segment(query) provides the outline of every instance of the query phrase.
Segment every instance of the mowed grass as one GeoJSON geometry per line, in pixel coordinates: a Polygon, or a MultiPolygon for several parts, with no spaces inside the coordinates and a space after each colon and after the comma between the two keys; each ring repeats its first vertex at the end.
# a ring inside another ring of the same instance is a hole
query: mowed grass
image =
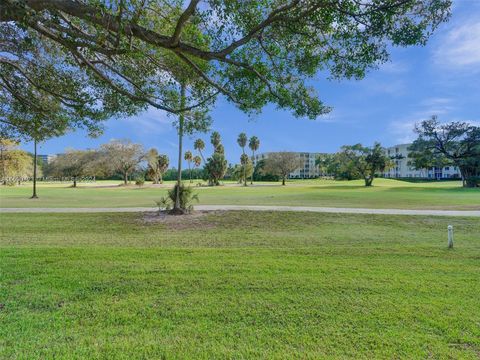
{"type": "MultiPolygon", "coordinates": [[[[253,186],[245,187],[230,183],[217,187],[196,187],[201,204],[270,205],[383,208],[422,209],[480,210],[480,189],[462,189],[460,181],[413,183],[389,179],[375,179],[373,187],[365,188],[362,181],[298,180],[289,182],[287,186],[282,186],[278,183],[258,183],[253,186]]],[[[166,189],[174,185],[170,182],[163,187],[153,187],[149,185],[139,188],[133,185],[128,187],[115,186],[116,182],[98,182],[96,186],[84,185],[76,189],[70,188],[70,184],[45,185],[41,184],[38,191],[40,199],[28,199],[31,195],[31,184],[17,187],[0,187],[0,207],[150,207],[155,205],[155,201],[166,194],[166,189]]]]}
{"type": "Polygon", "coordinates": [[[480,222],[475,218],[460,218],[260,212],[223,212],[188,218],[176,223],[145,223],[140,214],[0,214],[0,359],[123,359],[302,358],[431,358],[478,359],[480,351],[480,222]],[[455,249],[446,249],[446,228],[449,223],[455,226],[455,249]]]}

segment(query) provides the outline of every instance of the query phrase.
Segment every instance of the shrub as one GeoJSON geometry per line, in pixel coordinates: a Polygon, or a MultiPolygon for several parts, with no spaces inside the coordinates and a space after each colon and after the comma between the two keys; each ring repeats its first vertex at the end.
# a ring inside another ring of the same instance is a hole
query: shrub
{"type": "Polygon", "coordinates": [[[467,187],[480,187],[480,176],[470,176],[465,179],[465,181],[467,185],[467,187]]]}
{"type": "Polygon", "coordinates": [[[135,180],[135,184],[140,187],[144,185],[145,181],[146,180],[142,177],[137,177],[135,180]]]}
{"type": "MultiPolygon", "coordinates": [[[[193,201],[198,201],[198,194],[194,193],[192,188],[181,183],[179,188],[180,194],[179,193],[180,207],[180,213],[190,213],[193,209],[193,201]]],[[[163,210],[170,211],[174,209],[176,199],[176,195],[178,184],[175,184],[175,186],[167,192],[167,196],[160,198],[156,203],[159,209],[159,212],[163,210]]]]}

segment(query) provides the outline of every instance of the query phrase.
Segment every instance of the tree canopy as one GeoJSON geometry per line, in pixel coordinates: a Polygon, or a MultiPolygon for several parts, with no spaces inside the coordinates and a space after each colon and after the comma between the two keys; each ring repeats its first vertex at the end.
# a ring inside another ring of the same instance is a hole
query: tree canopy
{"type": "Polygon", "coordinates": [[[286,185],[285,184],[286,179],[290,173],[298,169],[303,165],[303,161],[296,153],[290,152],[276,152],[268,154],[264,164],[263,170],[266,174],[270,174],[279,176],[282,180],[282,185],[286,185]]]}
{"type": "Polygon", "coordinates": [[[58,155],[48,166],[49,174],[56,177],[70,177],[73,183],[73,187],[77,187],[77,182],[81,177],[90,175],[95,176],[95,172],[96,152],[88,150],[78,150],[68,149],[65,154],[58,155]]]}
{"type": "Polygon", "coordinates": [[[32,176],[33,169],[32,158],[28,153],[22,150],[18,149],[18,143],[9,139],[0,138],[0,180],[2,184],[14,185],[15,183],[19,183],[25,179],[32,176]]]}
{"type": "MultiPolygon", "coordinates": [[[[46,66],[34,56],[38,49],[64,66],[59,72],[74,69],[75,76],[86,76],[95,89],[109,89],[113,99],[120,105],[127,104],[129,110],[148,105],[174,113],[186,112],[198,108],[201,113],[220,93],[244,111],[257,113],[270,101],[282,109],[291,109],[294,115],[314,118],[330,110],[307,83],[318,71],[327,71],[332,78],[362,78],[368,70],[389,59],[388,46],[423,45],[438,25],[450,16],[450,0],[384,0],[360,2],[355,0],[293,0],[245,1],[191,0],[187,2],[176,0],[149,1],[117,0],[80,1],[76,0],[0,0],[1,54],[0,63],[22,74],[32,67],[39,73],[46,66]],[[189,83],[187,102],[179,102],[179,83],[189,83]],[[25,57],[14,53],[20,44],[25,44],[25,57]]],[[[33,86],[41,89],[42,83],[34,82],[33,86]]]]}
{"type": "Polygon", "coordinates": [[[117,173],[123,176],[124,184],[127,185],[129,178],[128,178],[134,171],[138,169],[139,164],[145,159],[145,153],[142,145],[134,143],[128,140],[113,140],[108,143],[101,146],[100,150],[101,160],[107,170],[112,174],[117,173]]]}
{"type": "Polygon", "coordinates": [[[371,186],[374,178],[377,173],[382,172],[389,168],[392,164],[391,159],[387,156],[384,148],[379,143],[375,143],[373,147],[366,147],[359,144],[348,146],[343,146],[340,155],[345,168],[348,169],[365,180],[365,186],[371,186]]]}
{"type": "Polygon", "coordinates": [[[463,122],[454,122],[441,124],[435,115],[431,119],[423,121],[415,127],[415,132],[419,135],[409,149],[409,157],[413,159],[412,163],[416,168],[420,168],[437,166],[442,167],[449,164],[457,166],[461,173],[464,182],[464,186],[473,187],[480,183],[480,127],[463,122]]]}

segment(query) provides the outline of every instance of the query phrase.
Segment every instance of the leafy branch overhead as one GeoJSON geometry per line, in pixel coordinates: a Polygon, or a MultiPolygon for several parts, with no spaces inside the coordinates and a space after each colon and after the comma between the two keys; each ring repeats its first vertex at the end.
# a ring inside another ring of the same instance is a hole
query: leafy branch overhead
{"type": "MultiPolygon", "coordinates": [[[[31,66],[43,68],[45,64],[30,55],[33,49],[21,54],[13,52],[17,44],[39,43],[48,54],[57,53],[65,62],[65,67],[81,69],[81,74],[93,79],[96,85],[106,87],[114,91],[120,104],[131,103],[131,106],[149,105],[175,114],[211,105],[220,93],[244,111],[257,112],[270,101],[283,109],[291,109],[295,115],[313,118],[330,110],[306,83],[320,71],[327,71],[332,78],[362,78],[368,69],[388,60],[387,46],[423,45],[435,28],[449,17],[450,0],[383,0],[363,2],[356,0],[293,0],[247,1],[191,0],[185,3],[178,0],[141,1],[135,0],[92,1],[80,0],[0,0],[0,52],[5,55],[0,60],[1,72],[8,68],[20,76],[31,66]],[[179,105],[178,92],[179,82],[188,83],[188,99],[183,107],[179,105]]],[[[34,86],[40,87],[42,82],[34,82],[34,86]]]]}

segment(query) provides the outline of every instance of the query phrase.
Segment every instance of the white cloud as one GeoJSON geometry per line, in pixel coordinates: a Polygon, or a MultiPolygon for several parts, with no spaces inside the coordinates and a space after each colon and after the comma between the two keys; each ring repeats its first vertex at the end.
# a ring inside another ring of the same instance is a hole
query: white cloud
{"type": "Polygon", "coordinates": [[[168,131],[172,129],[173,118],[168,116],[166,112],[152,107],[149,107],[145,112],[138,115],[120,120],[125,122],[129,128],[139,134],[160,134],[168,131]]]}
{"type": "Polygon", "coordinates": [[[374,93],[387,94],[393,96],[400,96],[406,93],[407,87],[406,82],[402,79],[397,79],[389,80],[376,78],[372,78],[364,81],[361,86],[367,91],[374,93]]]}
{"type": "Polygon", "coordinates": [[[415,133],[413,131],[415,124],[419,122],[419,120],[406,120],[402,119],[402,120],[391,122],[389,127],[389,131],[392,135],[395,144],[410,143],[414,141],[416,137],[415,133]]]}
{"type": "Polygon", "coordinates": [[[462,22],[462,25],[454,27],[450,30],[441,38],[440,42],[433,53],[433,58],[435,63],[442,66],[447,66],[451,68],[464,69],[480,69],[480,17],[462,22]]]}
{"type": "Polygon", "coordinates": [[[418,109],[407,116],[395,120],[390,123],[388,129],[395,143],[410,143],[417,137],[413,131],[416,124],[428,119],[433,115],[438,115],[445,119],[451,111],[454,110],[453,101],[452,99],[445,97],[433,97],[431,98],[426,98],[419,102],[418,109]]]}
{"type": "Polygon", "coordinates": [[[407,63],[403,62],[396,60],[398,61],[389,61],[385,63],[380,65],[380,71],[390,74],[399,74],[407,72],[409,69],[409,65],[408,67],[407,63]]]}
{"type": "Polygon", "coordinates": [[[422,101],[420,104],[424,109],[411,113],[409,116],[394,120],[389,124],[388,131],[391,135],[392,139],[396,144],[403,143],[410,143],[415,140],[417,136],[414,132],[415,125],[424,120],[430,119],[432,115],[445,115],[439,117],[440,122],[443,123],[458,121],[459,122],[465,122],[475,126],[480,126],[480,122],[475,120],[471,120],[454,117],[448,115],[450,111],[454,109],[450,104],[451,100],[447,98],[430,98],[422,101]],[[443,107],[438,105],[438,103],[447,104],[443,107]],[[432,107],[428,105],[435,105],[432,107]]]}

